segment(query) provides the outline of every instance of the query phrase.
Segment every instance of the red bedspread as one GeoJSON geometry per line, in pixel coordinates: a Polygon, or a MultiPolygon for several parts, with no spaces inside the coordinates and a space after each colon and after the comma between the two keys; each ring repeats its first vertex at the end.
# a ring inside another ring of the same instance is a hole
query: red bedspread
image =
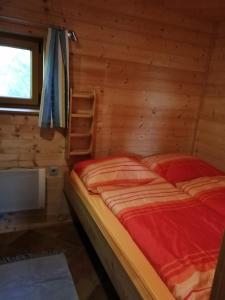
{"type": "Polygon", "coordinates": [[[174,183],[190,180],[201,177],[206,176],[211,177],[216,176],[220,176],[225,175],[222,171],[219,170],[202,160],[194,156],[189,155],[185,154],[178,154],[163,154],[150,156],[142,159],[142,163],[148,167],[151,170],[155,172],[164,178],[170,183],[174,183]]]}
{"type": "Polygon", "coordinates": [[[189,181],[178,183],[177,182],[177,187],[181,190],[189,194],[193,197],[196,198],[203,203],[208,207],[213,210],[217,213],[225,218],[225,176],[216,176],[214,177],[203,177],[194,179],[189,181]]]}
{"type": "MultiPolygon", "coordinates": [[[[206,205],[207,199],[193,197],[189,194],[185,193],[181,190],[175,188],[172,184],[160,180],[153,183],[134,187],[121,188],[115,187],[103,187],[99,190],[103,199],[108,206],[123,224],[149,261],[154,267],[171,291],[176,299],[208,299],[209,297],[213,277],[225,223],[224,213],[225,211],[225,202],[221,200],[219,206],[220,213],[216,208],[217,204],[213,205],[214,209],[209,208],[210,205],[206,205]]],[[[220,197],[224,199],[224,195],[220,197]]]]}

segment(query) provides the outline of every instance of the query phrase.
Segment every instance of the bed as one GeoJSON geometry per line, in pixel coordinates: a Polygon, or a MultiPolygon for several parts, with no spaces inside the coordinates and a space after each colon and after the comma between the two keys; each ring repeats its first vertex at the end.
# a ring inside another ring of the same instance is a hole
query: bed
{"type": "MultiPolygon", "coordinates": [[[[96,250],[118,293],[121,299],[153,299],[162,300],[176,299],[173,295],[150,263],[137,245],[119,221],[112,212],[101,199],[108,193],[107,187],[103,187],[102,194],[102,198],[98,195],[90,195],[79,175],[72,170],[71,174],[67,174],[65,181],[65,192],[69,200],[70,204],[75,211],[96,250]]],[[[175,182],[176,188],[180,190],[181,195],[186,195],[189,199],[189,195],[183,191],[184,186],[179,186],[179,182],[175,182]]],[[[222,173],[217,173],[212,176],[222,176],[222,173]]],[[[133,190],[133,187],[128,188],[133,190]]]]}
{"type": "Polygon", "coordinates": [[[118,220],[104,204],[100,196],[94,195],[89,195],[79,176],[73,171],[65,177],[65,192],[69,200],[71,205],[83,226],[102,262],[121,299],[154,299],[175,300],[166,286],[161,280],[158,275],[138,248],[118,220]],[[126,249],[129,249],[129,255],[126,250],[126,249]]]}

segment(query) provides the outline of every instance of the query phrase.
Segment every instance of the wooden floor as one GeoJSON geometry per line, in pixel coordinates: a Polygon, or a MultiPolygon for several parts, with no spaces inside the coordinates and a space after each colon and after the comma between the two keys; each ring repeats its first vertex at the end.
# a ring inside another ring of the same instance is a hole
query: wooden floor
{"type": "Polygon", "coordinates": [[[115,300],[119,299],[108,278],[104,270],[87,239],[82,229],[81,229],[79,225],[66,224],[68,225],[63,225],[45,228],[35,229],[27,231],[0,234],[0,257],[30,254],[42,254],[46,252],[57,251],[63,252],[66,256],[80,299],[81,300],[102,300],[111,299],[115,300]]]}

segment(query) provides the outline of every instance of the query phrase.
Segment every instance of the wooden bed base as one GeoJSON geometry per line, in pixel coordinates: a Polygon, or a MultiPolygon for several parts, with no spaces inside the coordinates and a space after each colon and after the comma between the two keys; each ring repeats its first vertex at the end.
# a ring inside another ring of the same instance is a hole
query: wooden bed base
{"type": "Polygon", "coordinates": [[[121,266],[118,260],[93,219],[88,212],[84,205],[82,201],[80,201],[80,197],[74,188],[73,184],[67,175],[65,182],[64,190],[72,208],[73,208],[90,240],[98,255],[104,267],[121,299],[129,299],[131,300],[142,299],[134,286],[121,266]]]}
{"type": "Polygon", "coordinates": [[[224,300],[225,298],[225,233],[223,239],[221,246],[220,253],[218,258],[217,267],[216,267],[214,279],[211,293],[210,300],[224,300]]]}
{"type": "MultiPolygon", "coordinates": [[[[120,299],[133,300],[147,299],[154,300],[175,300],[174,298],[159,277],[154,274],[150,274],[149,279],[150,282],[147,288],[132,270],[123,262],[123,255],[117,247],[113,240],[110,238],[100,225],[95,215],[91,214],[86,204],[87,203],[87,199],[81,187],[75,185],[69,174],[65,175],[64,191],[71,207],[81,223],[101,261],[120,298],[120,299]],[[148,287],[152,285],[151,289],[148,287]]],[[[218,261],[211,293],[210,300],[220,300],[225,299],[225,290],[224,286],[225,282],[225,234],[223,240],[218,261]]]]}
{"type": "MultiPolygon", "coordinates": [[[[107,233],[103,232],[94,216],[90,214],[85,204],[85,198],[78,186],[77,188],[68,173],[65,177],[64,191],[69,201],[70,205],[75,212],[88,236],[113,284],[120,298],[120,299],[135,300],[145,299],[160,300],[174,300],[174,298],[159,277],[154,277],[153,289],[149,291],[142,283],[139,278],[135,274],[124,268],[123,259],[123,255],[119,253],[119,249],[116,249],[112,239],[107,237],[107,233]]],[[[151,282],[151,278],[147,279],[151,282]]]]}

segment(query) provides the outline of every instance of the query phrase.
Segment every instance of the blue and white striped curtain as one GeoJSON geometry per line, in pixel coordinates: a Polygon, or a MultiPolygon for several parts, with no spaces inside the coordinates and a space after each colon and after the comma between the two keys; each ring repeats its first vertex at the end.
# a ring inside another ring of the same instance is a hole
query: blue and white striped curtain
{"type": "Polygon", "coordinates": [[[46,47],[45,58],[44,78],[41,99],[39,119],[39,126],[45,128],[53,127],[56,128],[67,128],[67,119],[69,107],[69,60],[68,31],[55,28],[49,28],[46,47]]]}

